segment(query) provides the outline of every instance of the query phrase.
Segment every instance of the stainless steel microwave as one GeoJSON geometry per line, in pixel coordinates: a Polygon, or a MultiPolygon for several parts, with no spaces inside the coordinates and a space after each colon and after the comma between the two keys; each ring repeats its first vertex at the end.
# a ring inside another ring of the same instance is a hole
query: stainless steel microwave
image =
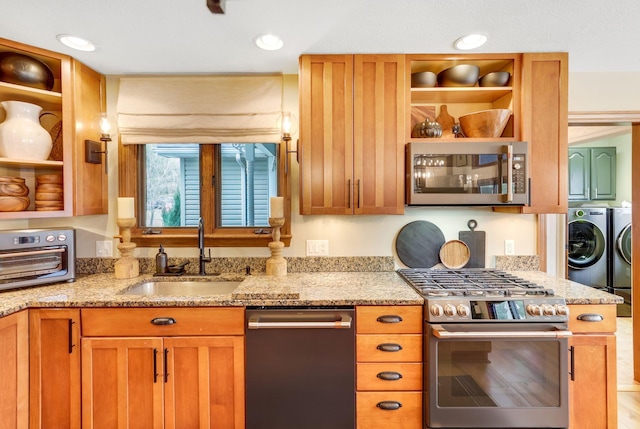
{"type": "Polygon", "coordinates": [[[411,142],[406,145],[406,203],[410,206],[430,205],[435,206],[500,206],[507,205],[522,206],[529,203],[529,185],[528,142],[411,142]]]}

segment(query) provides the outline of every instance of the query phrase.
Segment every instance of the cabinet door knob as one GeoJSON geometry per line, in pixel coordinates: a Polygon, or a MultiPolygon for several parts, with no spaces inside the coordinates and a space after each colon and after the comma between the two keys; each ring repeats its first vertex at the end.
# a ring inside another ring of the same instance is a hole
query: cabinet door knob
{"type": "Polygon", "coordinates": [[[168,317],[158,317],[151,320],[150,323],[160,326],[165,325],[172,325],[177,323],[177,322],[174,318],[168,317]]]}
{"type": "Polygon", "coordinates": [[[381,315],[383,316],[379,316],[376,320],[381,323],[399,323],[403,321],[402,317],[397,315],[381,315]]]}
{"type": "Polygon", "coordinates": [[[378,350],[385,352],[397,352],[402,350],[402,346],[398,344],[390,343],[382,343],[384,344],[379,344],[377,347],[378,350]]]}
{"type": "Polygon", "coordinates": [[[377,374],[377,378],[388,381],[396,381],[402,379],[402,374],[392,371],[384,371],[377,374]]]}
{"type": "Polygon", "coordinates": [[[581,314],[577,316],[577,319],[581,321],[590,322],[600,322],[604,320],[604,318],[601,314],[589,313],[584,313],[586,314],[581,314]]]}
{"type": "Polygon", "coordinates": [[[376,404],[376,406],[381,409],[391,411],[400,409],[402,406],[401,402],[395,401],[382,401],[376,404]]]}

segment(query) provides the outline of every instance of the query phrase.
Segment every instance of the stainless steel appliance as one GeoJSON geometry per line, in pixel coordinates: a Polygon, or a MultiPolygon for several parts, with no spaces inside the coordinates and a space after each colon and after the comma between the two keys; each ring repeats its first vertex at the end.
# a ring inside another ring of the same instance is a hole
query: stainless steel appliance
{"type": "Polygon", "coordinates": [[[609,291],[624,298],[625,302],[617,307],[619,316],[627,317],[631,316],[631,290],[632,286],[631,277],[631,257],[632,245],[631,240],[632,212],[632,208],[609,208],[609,223],[608,227],[609,233],[608,239],[609,247],[609,291]]]}
{"type": "Polygon", "coordinates": [[[355,321],[353,308],[247,308],[246,315],[246,429],[275,429],[294,428],[317,429],[353,429],[355,425],[355,321]]]}
{"type": "Polygon", "coordinates": [[[607,280],[608,251],[607,240],[607,208],[601,207],[597,208],[570,208],[568,212],[568,276],[571,280],[600,289],[606,289],[608,285],[607,280]]]}
{"type": "Polygon", "coordinates": [[[502,271],[489,269],[440,270],[434,269],[402,269],[397,272],[425,298],[424,358],[425,362],[425,406],[424,423],[426,428],[567,428],[569,416],[568,402],[569,362],[568,339],[568,309],[564,299],[555,296],[552,291],[502,271]]]}
{"type": "Polygon", "coordinates": [[[0,231],[0,290],[6,290],[58,282],[75,280],[75,230],[71,228],[62,228],[58,229],[41,229],[7,230],[0,231]]]}
{"type": "Polygon", "coordinates": [[[528,142],[419,143],[413,142],[406,145],[406,204],[411,205],[477,205],[481,206],[524,205],[529,204],[528,142]]]}

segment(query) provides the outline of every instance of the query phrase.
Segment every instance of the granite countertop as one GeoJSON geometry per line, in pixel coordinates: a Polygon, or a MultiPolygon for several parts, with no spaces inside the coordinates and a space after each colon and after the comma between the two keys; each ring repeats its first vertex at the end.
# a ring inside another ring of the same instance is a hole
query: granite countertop
{"type": "MultiPolygon", "coordinates": [[[[116,279],[112,273],[81,276],[74,282],[57,284],[0,292],[0,318],[25,308],[50,307],[150,307],[173,306],[298,306],[321,305],[326,306],[349,305],[422,305],[423,299],[393,271],[385,272],[331,272],[291,273],[282,277],[271,277],[264,275],[240,276],[236,274],[225,274],[208,278],[215,281],[241,281],[240,285],[230,294],[207,296],[152,296],[122,295],[121,293],[147,280],[175,281],[202,280],[202,277],[154,277],[147,273],[132,279],[116,279]]],[[[513,274],[554,290],[556,295],[565,298],[568,304],[621,304],[623,298],[538,271],[512,271],[513,274]]]]}

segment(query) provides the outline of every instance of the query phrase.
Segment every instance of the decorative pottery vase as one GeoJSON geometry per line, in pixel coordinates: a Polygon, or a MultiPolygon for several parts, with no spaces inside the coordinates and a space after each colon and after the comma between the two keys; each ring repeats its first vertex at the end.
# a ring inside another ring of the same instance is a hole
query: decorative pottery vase
{"type": "Polygon", "coordinates": [[[4,101],[0,103],[6,112],[6,120],[0,124],[0,156],[8,158],[40,160],[47,160],[52,149],[52,139],[49,133],[39,124],[39,117],[42,107],[29,103],[17,101],[4,101]]]}

